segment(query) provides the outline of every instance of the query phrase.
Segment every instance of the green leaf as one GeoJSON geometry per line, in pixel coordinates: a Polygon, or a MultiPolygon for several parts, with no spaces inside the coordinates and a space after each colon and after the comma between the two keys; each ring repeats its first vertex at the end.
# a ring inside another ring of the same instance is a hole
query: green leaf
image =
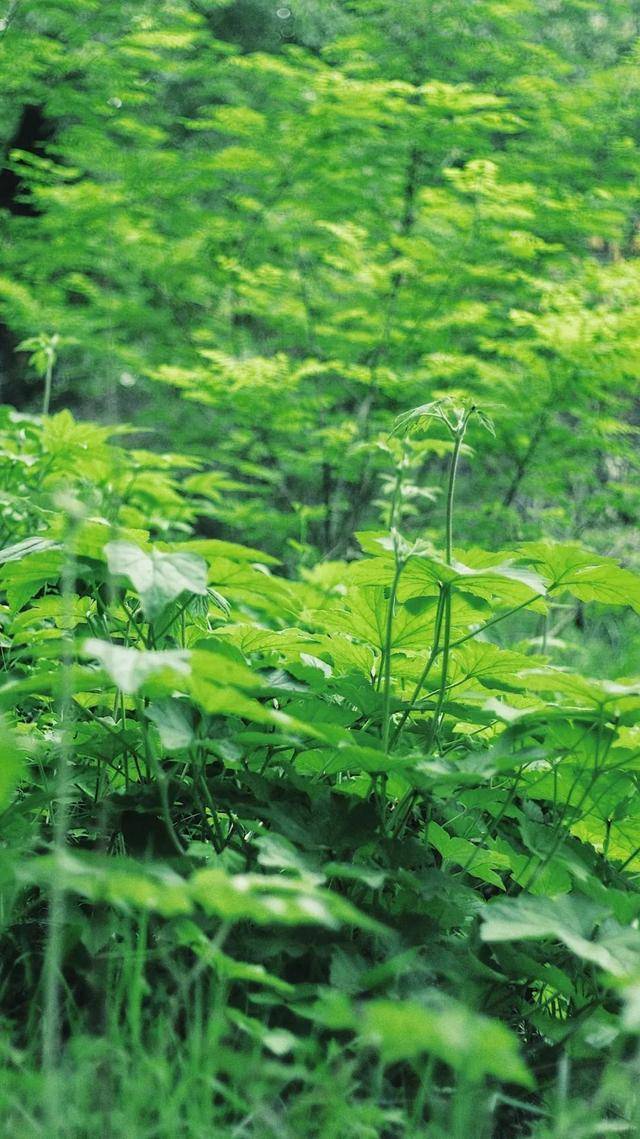
{"type": "Polygon", "coordinates": [[[180,552],[167,554],[152,550],[149,554],[132,543],[125,541],[108,542],[105,548],[109,569],[113,575],[126,577],[139,595],[146,618],[151,621],[160,616],[167,606],[185,592],[202,595],[207,595],[207,567],[204,559],[195,554],[180,552]]]}
{"type": "Polygon", "coordinates": [[[184,684],[184,678],[190,676],[190,655],[186,650],[145,651],[129,648],[92,638],[87,640],[83,645],[85,654],[99,660],[117,687],[126,694],[133,695],[151,678],[161,681],[169,690],[176,685],[184,684]]]}
{"type": "Polygon", "coordinates": [[[225,1012],[226,1018],[255,1040],[262,1044],[266,1049],[278,1057],[286,1055],[293,1050],[299,1039],[287,1029],[268,1029],[259,1018],[249,1016],[232,1007],[228,1007],[225,1012]]]}
{"type": "Polygon", "coordinates": [[[184,704],[174,699],[166,699],[152,702],[146,710],[145,714],[154,723],[158,729],[162,745],[168,751],[180,750],[189,747],[194,737],[193,727],[184,704]]]}
{"type": "Polygon", "coordinates": [[[452,426],[447,417],[445,412],[452,410],[450,401],[441,399],[425,403],[399,415],[395,421],[392,434],[400,433],[401,434],[427,430],[435,422],[443,422],[450,431],[452,426]]]}
{"type": "Polygon", "coordinates": [[[205,933],[194,921],[186,918],[177,923],[176,936],[180,944],[187,946],[195,953],[198,958],[212,967],[220,977],[232,982],[243,982],[271,989],[283,995],[292,996],[295,992],[295,987],[267,971],[262,964],[238,961],[224,953],[205,933]]]}
{"type": "Polygon", "coordinates": [[[342,897],[316,885],[309,878],[299,879],[290,877],[253,874],[229,875],[220,868],[206,868],[196,873],[191,880],[191,896],[207,912],[216,914],[227,922],[252,921],[259,924],[318,925],[337,930],[341,924],[350,924],[381,933],[385,929],[377,922],[363,914],[342,897]]]}
{"type": "Polygon", "coordinates": [[[32,859],[21,868],[20,875],[24,880],[48,886],[55,880],[59,885],[96,903],[104,902],[126,911],[146,910],[169,917],[192,913],[193,907],[188,882],[166,866],[141,866],[132,860],[124,858],[108,858],[87,853],[81,855],[66,851],[53,855],[47,855],[32,859]]]}
{"type": "MultiPolygon", "coordinates": [[[[174,544],[173,549],[181,553],[195,554],[210,562],[220,558],[241,562],[247,562],[255,564],[272,565],[280,564],[278,559],[262,551],[233,542],[216,539],[196,539],[174,544]]],[[[192,480],[196,480],[201,476],[193,476],[191,480],[187,480],[187,486],[192,480]]]]}
{"type": "Polygon", "coordinates": [[[20,561],[24,557],[29,554],[48,551],[57,548],[57,544],[52,540],[37,536],[34,536],[23,540],[10,546],[5,547],[0,550],[0,562],[20,561]]]}
{"type": "Polygon", "coordinates": [[[604,905],[599,906],[583,898],[571,895],[552,898],[522,895],[518,898],[497,900],[486,906],[482,913],[483,924],[481,930],[483,940],[492,942],[553,939],[561,942],[578,958],[597,965],[614,977],[623,978],[637,974],[640,967],[640,930],[623,927],[610,918],[604,905]]]}
{"type": "Polygon", "coordinates": [[[40,545],[31,548],[17,558],[6,561],[0,572],[0,583],[6,591],[8,601],[12,611],[18,611],[44,586],[59,580],[63,564],[63,552],[52,544],[44,548],[40,545]]]}
{"type": "Polygon", "coordinates": [[[532,1088],[533,1080],[520,1056],[517,1037],[501,1022],[481,1015],[453,1000],[447,998],[431,1008],[413,1001],[376,1000],[366,1005],[362,1017],[362,1036],[365,1041],[379,1049],[384,1062],[390,1063],[416,1058],[425,1052],[444,1062],[470,1082],[478,1082],[491,1075],[502,1081],[532,1088]]]}
{"type": "Polygon", "coordinates": [[[454,559],[451,565],[440,558],[422,555],[411,557],[404,573],[404,582],[431,584],[438,582],[448,583],[455,589],[508,607],[529,603],[539,609],[539,599],[545,595],[546,587],[543,578],[535,572],[506,562],[475,567],[454,559]]]}
{"type": "Polygon", "coordinates": [[[640,577],[619,565],[615,560],[592,553],[577,543],[554,543],[547,539],[523,544],[521,550],[526,559],[534,563],[542,574],[549,579],[549,588],[559,592],[566,592],[583,601],[595,601],[605,604],[631,606],[636,613],[640,613],[640,577]]]}
{"type": "Polygon", "coordinates": [[[470,875],[504,889],[503,881],[495,871],[497,869],[505,870],[509,868],[509,858],[503,853],[478,846],[461,837],[451,836],[436,822],[432,821],[428,825],[427,840],[441,855],[444,860],[460,866],[470,875]]]}

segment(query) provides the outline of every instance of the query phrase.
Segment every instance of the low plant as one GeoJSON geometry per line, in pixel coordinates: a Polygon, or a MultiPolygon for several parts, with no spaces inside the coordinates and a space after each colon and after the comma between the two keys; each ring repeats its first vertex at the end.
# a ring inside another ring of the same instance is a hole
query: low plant
{"type": "Polygon", "coordinates": [[[386,446],[396,466],[386,501],[388,529],[358,534],[362,557],[303,566],[296,580],[280,575],[276,559],[234,542],[196,537],[192,526],[207,506],[184,458],[123,449],[110,441],[108,429],[77,423],[66,413],[39,421],[5,410],[2,428],[7,544],[0,552],[2,603],[2,909],[3,1111],[13,1135],[257,1136],[353,1137],[632,1134],[639,1121],[635,1093],[640,965],[640,807],[640,680],[586,678],[558,661],[552,623],[568,601],[640,609],[640,578],[576,543],[530,542],[496,552],[455,546],[455,480],[467,433],[491,424],[475,406],[440,400],[402,416],[386,446]],[[438,431],[449,462],[442,547],[404,533],[411,432],[438,431]]]}

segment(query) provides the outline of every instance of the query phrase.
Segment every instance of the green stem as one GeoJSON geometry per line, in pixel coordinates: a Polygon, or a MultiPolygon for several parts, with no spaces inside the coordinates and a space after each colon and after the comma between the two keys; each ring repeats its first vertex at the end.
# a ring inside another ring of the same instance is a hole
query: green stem
{"type": "MultiPolygon", "coordinates": [[[[53,839],[52,844],[55,859],[61,859],[66,848],[71,812],[71,776],[72,754],[71,732],[73,697],[73,681],[72,672],[74,640],[72,615],[76,573],[76,565],[73,549],[74,523],[69,519],[61,581],[63,621],[62,677],[58,709],[58,727],[59,735],[54,796],[51,805],[53,839]]],[[[67,913],[66,888],[61,874],[54,874],[49,897],[47,930],[43,969],[42,1061],[45,1076],[47,1105],[49,1120],[55,1133],[61,1105],[59,1101],[57,1074],[61,1052],[62,1020],[62,972],[64,948],[64,930],[67,913]]]]}
{"type": "Polygon", "coordinates": [[[391,664],[393,633],[393,620],[397,590],[403,566],[396,553],[396,562],[389,600],[385,632],[383,682],[383,745],[385,752],[388,751],[391,726],[391,664]]]}
{"type": "Polygon", "coordinates": [[[217,853],[221,853],[225,846],[225,840],[223,836],[218,813],[205,778],[199,768],[197,759],[194,757],[192,761],[194,786],[200,786],[205,797],[206,804],[209,808],[211,814],[212,826],[209,822],[206,816],[206,810],[204,813],[207,826],[212,837],[213,844],[217,853]]]}
{"type": "Polygon", "coordinates": [[[439,653],[439,644],[444,608],[444,591],[441,586],[436,612],[433,641],[431,651],[416,686],[397,726],[390,746],[394,747],[408,718],[415,706],[433,665],[439,653]]]}
{"type": "Polygon", "coordinates": [[[437,734],[448,685],[448,672],[451,647],[451,590],[449,585],[444,585],[443,592],[445,597],[444,606],[444,626],[442,651],[442,673],[436,706],[432,719],[427,752],[430,754],[437,734]]]}
{"type": "Polygon", "coordinates": [[[617,873],[622,873],[640,854],[640,845],[633,850],[633,851],[621,865],[617,869],[617,873]]]}
{"type": "Polygon", "coordinates": [[[396,525],[396,521],[398,510],[400,504],[404,469],[405,456],[403,454],[403,458],[398,467],[395,486],[390,509],[389,528],[392,532],[396,525]]]}
{"type": "MultiPolygon", "coordinates": [[[[439,653],[443,652],[443,667],[438,704],[434,717],[431,744],[435,735],[447,685],[448,662],[451,645],[451,589],[449,583],[441,583],[432,650],[409,703],[404,712],[394,736],[393,743],[397,742],[400,733],[417,700],[433,664],[439,653]],[[444,617],[444,642],[441,650],[439,646],[440,631],[444,617]]],[[[460,453],[471,411],[466,411],[456,427],[449,425],[454,434],[454,445],[449,470],[445,515],[445,558],[447,565],[451,566],[453,557],[453,522],[455,487],[460,453]]]]}
{"type": "MultiPolygon", "coordinates": [[[[455,648],[471,639],[481,635],[489,628],[497,624],[525,608],[529,607],[537,601],[545,597],[545,593],[539,593],[517,605],[505,613],[500,614],[486,622],[478,628],[467,633],[451,642],[450,648],[455,648]]],[[[549,591],[554,587],[550,587],[549,591]]]]}
{"type": "Polygon", "coordinates": [[[456,478],[460,453],[470,413],[466,412],[460,424],[456,430],[453,453],[450,466],[447,493],[445,522],[446,532],[446,548],[445,557],[448,565],[452,564],[453,536],[453,510],[456,478]]]}
{"type": "Polygon", "coordinates": [[[385,635],[385,641],[381,648],[381,655],[380,668],[375,687],[379,692],[385,674],[386,660],[390,657],[391,645],[391,626],[393,618],[393,609],[399,576],[397,546],[397,538],[395,534],[395,526],[398,509],[400,503],[403,477],[403,461],[398,466],[395,485],[390,509],[389,528],[394,540],[395,576],[392,583],[389,609],[387,616],[385,635]]]}
{"type": "MultiPolygon", "coordinates": [[[[443,654],[443,665],[437,705],[432,720],[428,750],[430,754],[436,734],[447,687],[449,655],[452,647],[451,636],[451,588],[449,583],[440,583],[440,591],[432,649],[408,706],[405,710],[395,733],[393,743],[396,743],[407,719],[413,709],[432,666],[438,655],[443,654]],[[441,626],[444,622],[444,638],[442,647],[439,646],[441,626]]],[[[449,471],[445,516],[445,558],[447,565],[451,566],[453,557],[453,514],[456,478],[461,448],[471,411],[464,414],[456,427],[448,423],[449,428],[453,431],[455,440],[449,471]]],[[[398,805],[394,833],[399,834],[417,796],[417,792],[413,789],[408,791],[398,805]]]]}
{"type": "Polygon", "coordinates": [[[49,358],[47,364],[45,375],[45,383],[43,401],[43,408],[42,412],[43,416],[47,416],[49,413],[52,390],[53,368],[53,358],[49,358]]]}

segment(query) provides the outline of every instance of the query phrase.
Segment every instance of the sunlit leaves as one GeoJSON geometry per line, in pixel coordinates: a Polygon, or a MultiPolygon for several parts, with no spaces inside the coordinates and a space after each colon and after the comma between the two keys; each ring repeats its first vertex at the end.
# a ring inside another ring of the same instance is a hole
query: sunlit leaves
{"type": "Polygon", "coordinates": [[[80,856],[67,852],[45,857],[27,863],[22,870],[22,876],[26,881],[41,884],[51,883],[54,879],[66,889],[95,903],[107,903],[126,912],[147,911],[169,917],[191,913],[193,906],[187,886],[180,875],[164,866],[142,868],[133,860],[80,856]]]}
{"type": "Polygon", "coordinates": [[[359,926],[372,931],[385,932],[380,924],[360,913],[343,898],[314,884],[307,878],[300,879],[253,874],[229,876],[217,868],[207,868],[195,873],[191,883],[191,896],[208,912],[213,912],[227,921],[250,920],[261,924],[282,923],[286,925],[315,924],[336,929],[343,923],[359,926]]]}
{"type": "Polygon", "coordinates": [[[55,548],[55,542],[46,538],[36,536],[25,539],[10,546],[4,547],[0,552],[0,562],[20,561],[28,554],[48,551],[55,548]]]}
{"type": "Polygon", "coordinates": [[[207,591],[206,565],[203,559],[194,554],[178,552],[170,554],[161,553],[154,549],[149,553],[126,541],[112,541],[105,546],[109,569],[114,576],[127,578],[138,594],[147,618],[153,620],[160,616],[168,604],[185,593],[204,595],[207,591]]]}
{"type": "Polygon", "coordinates": [[[63,561],[63,553],[52,544],[47,543],[45,547],[32,545],[17,557],[8,559],[0,571],[0,584],[6,592],[7,600],[12,610],[19,610],[46,585],[55,581],[60,577],[63,561]]]}
{"type": "Polygon", "coordinates": [[[426,431],[435,423],[442,423],[449,433],[455,434],[468,419],[475,416],[486,431],[495,436],[495,428],[490,417],[474,403],[457,399],[449,396],[419,406],[398,416],[394,425],[394,433],[405,434],[426,431]]]}
{"type": "Polygon", "coordinates": [[[478,846],[459,836],[450,836],[439,824],[431,822],[427,834],[427,841],[438,850],[444,861],[462,867],[464,871],[473,877],[492,884],[500,889],[504,889],[503,883],[496,869],[506,870],[509,866],[509,860],[503,853],[478,846]]]}
{"type": "Polygon", "coordinates": [[[24,866],[24,878],[44,884],[54,875],[66,888],[95,902],[106,902],[125,910],[146,910],[168,916],[191,914],[198,907],[231,923],[246,921],[262,924],[319,925],[334,929],[345,923],[383,932],[383,927],[360,913],[345,900],[305,879],[285,878],[261,875],[230,875],[218,867],[199,870],[188,881],[166,867],[139,867],[133,860],[103,859],[66,853],[57,856],[43,857],[24,866]]]}
{"type": "Polygon", "coordinates": [[[520,1055],[516,1037],[500,1022],[483,1016],[452,1000],[438,1001],[432,1006],[405,1001],[374,1000],[364,1009],[362,1030],[366,1040],[379,1048],[383,1060],[390,1063],[419,1056],[423,1053],[432,1054],[474,1083],[490,1074],[526,1086],[532,1086],[532,1079],[520,1055]]]}
{"type": "Polygon", "coordinates": [[[146,710],[147,717],[154,723],[158,730],[162,744],[167,751],[180,750],[189,746],[193,740],[194,736],[193,727],[186,708],[180,701],[173,699],[165,699],[152,702],[146,710]]]}
{"type": "Polygon", "coordinates": [[[622,567],[610,558],[604,558],[585,549],[576,543],[558,544],[545,540],[524,544],[521,551],[547,578],[551,587],[560,594],[566,592],[583,601],[596,601],[611,605],[628,605],[640,614],[640,577],[622,567]]]}
{"type": "Polygon", "coordinates": [[[640,965],[640,934],[636,928],[623,927],[609,916],[604,906],[598,906],[583,898],[570,896],[555,898],[534,898],[523,896],[516,899],[504,899],[493,902],[483,912],[482,937],[488,942],[554,939],[563,943],[569,951],[581,959],[596,965],[617,979],[635,975],[640,965]]]}
{"type": "Polygon", "coordinates": [[[184,682],[184,678],[190,674],[189,653],[179,650],[167,650],[155,652],[146,652],[93,639],[89,639],[85,644],[85,652],[90,656],[100,661],[114,683],[125,693],[133,695],[152,678],[160,682],[165,690],[169,690],[176,685],[184,682]]]}
{"type": "MultiPolygon", "coordinates": [[[[1,319],[41,376],[55,368],[53,417],[0,412],[2,704],[11,723],[0,741],[3,840],[0,909],[9,923],[1,1015],[6,1026],[40,976],[26,1024],[47,1001],[42,955],[60,894],[68,918],[59,940],[60,1018],[65,1044],[60,1073],[72,1067],[76,1024],[96,1039],[103,1012],[137,1056],[164,1034],[164,1012],[188,1043],[190,1014],[207,1049],[206,1095],[166,1095],[172,1106],[223,1101],[235,1112],[234,1070],[253,1086],[252,1055],[271,1054],[259,1077],[286,1081],[263,1114],[253,1091],[220,1131],[294,1123],[298,1085],[328,1134],[528,1129],[530,1109],[553,1131],[556,1099],[548,1081],[566,1052],[590,1113],[589,1073],[623,1023],[604,987],[637,982],[640,746],[633,643],[616,623],[597,642],[609,680],[596,680],[581,603],[640,608],[634,573],[572,540],[576,534],[634,564],[638,280],[633,192],[639,165],[628,111],[630,23],[615,0],[603,26],[591,0],[565,15],[527,3],[424,4],[303,4],[281,24],[266,2],[133,5],[20,3],[0,44],[10,166],[30,215],[7,209],[1,319]],[[21,106],[41,106],[54,132],[41,155],[10,140],[21,106]],[[517,1039],[541,1082],[544,1105],[493,1098],[485,1126],[483,1081],[533,1087],[517,1039]],[[470,440],[460,448],[452,540],[442,556],[448,465],[468,420],[470,440]],[[116,412],[153,431],[147,449],[114,445],[107,422],[116,412]],[[324,1124],[340,1080],[349,1085],[349,1112],[324,1124]],[[460,1091],[472,1085],[473,1115],[465,1119],[460,1091]],[[331,1095],[316,1095],[317,1071],[329,1074],[331,1095]],[[86,43],[99,8],[104,27],[86,43]]],[[[7,390],[37,407],[41,395],[22,356],[7,365],[7,390]]]]}

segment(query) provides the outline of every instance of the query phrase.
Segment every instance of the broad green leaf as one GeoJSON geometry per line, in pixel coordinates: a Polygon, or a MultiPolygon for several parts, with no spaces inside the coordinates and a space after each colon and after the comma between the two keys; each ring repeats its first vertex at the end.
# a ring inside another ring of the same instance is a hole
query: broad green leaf
{"type": "MultiPolygon", "coordinates": [[[[105,560],[105,546],[114,536],[114,526],[103,518],[91,516],[76,522],[70,532],[68,519],[64,514],[60,514],[53,521],[48,532],[48,537],[54,540],[58,546],[66,548],[77,559],[89,559],[102,562],[105,560]]],[[[117,532],[121,540],[136,544],[144,545],[148,540],[148,532],[142,529],[117,526],[117,532]]]]}
{"type": "Polygon", "coordinates": [[[412,1001],[375,1000],[365,1005],[362,1017],[362,1035],[365,1041],[378,1048],[385,1063],[394,1063],[404,1059],[415,1059],[425,1052],[442,1061],[475,1084],[490,1075],[503,1081],[533,1087],[533,1079],[520,1055],[517,1037],[498,1020],[488,1018],[451,999],[440,1001],[432,1007],[412,1001]]]}
{"type": "MultiPolygon", "coordinates": [[[[384,587],[368,586],[351,587],[345,601],[335,603],[308,615],[309,620],[331,635],[339,634],[345,637],[354,637],[378,649],[384,644],[388,598],[384,587]]],[[[424,597],[422,604],[396,604],[392,627],[393,644],[395,649],[422,648],[430,647],[435,620],[436,598],[435,594],[431,597],[424,597]]]]}
{"type": "Polygon", "coordinates": [[[553,937],[566,942],[583,939],[590,933],[596,922],[606,911],[584,899],[564,896],[558,899],[538,898],[523,895],[517,898],[497,900],[486,906],[482,913],[483,923],[481,934],[485,941],[504,941],[528,939],[542,939],[553,937]]]}
{"type": "Polygon", "coordinates": [[[58,667],[53,669],[49,667],[30,671],[28,675],[21,678],[9,681],[0,687],[0,708],[8,709],[18,704],[27,697],[66,698],[70,692],[75,694],[103,691],[107,674],[90,666],[81,666],[73,664],[63,670],[58,667]]]}
{"type": "Polygon", "coordinates": [[[176,935],[179,943],[189,947],[199,959],[210,965],[220,977],[232,982],[242,982],[259,985],[286,996],[292,996],[295,992],[295,987],[269,972],[262,964],[238,961],[224,953],[204,932],[196,923],[186,918],[180,921],[176,929],[176,935]]]}
{"type": "Polygon", "coordinates": [[[441,855],[444,860],[462,867],[467,874],[496,886],[500,889],[504,889],[504,885],[496,870],[500,869],[505,870],[509,869],[510,863],[508,856],[499,850],[493,850],[478,846],[462,837],[449,835],[440,825],[432,821],[428,825],[427,840],[441,855]]]}
{"type": "Polygon", "coordinates": [[[583,898],[567,895],[551,898],[522,895],[514,899],[500,899],[489,904],[482,912],[483,923],[481,933],[482,939],[491,942],[552,939],[560,942],[580,959],[595,964],[614,977],[621,978],[636,975],[640,967],[640,931],[620,925],[608,916],[606,906],[599,906],[583,898]]]}
{"type": "Polygon", "coordinates": [[[442,559],[431,556],[411,557],[403,574],[404,583],[431,585],[438,582],[448,583],[452,589],[507,607],[529,604],[536,610],[540,610],[541,600],[546,594],[545,582],[539,574],[506,562],[475,568],[455,559],[450,566],[442,559]]]}
{"type": "Polygon", "coordinates": [[[63,551],[51,545],[46,548],[40,547],[18,558],[6,562],[0,572],[0,585],[6,590],[7,600],[12,611],[18,611],[46,585],[58,581],[61,575],[64,558],[63,551]]]}
{"type": "Polygon", "coordinates": [[[549,581],[549,588],[560,593],[566,592],[583,601],[595,601],[612,605],[628,605],[640,614],[640,576],[618,565],[615,560],[592,553],[576,543],[556,544],[546,539],[535,542],[526,543],[521,546],[522,553],[527,560],[533,562],[539,570],[549,581]]]}
{"type": "Polygon", "coordinates": [[[217,638],[231,642],[240,649],[243,654],[269,654],[273,652],[281,659],[298,659],[302,647],[315,645],[318,639],[315,634],[294,627],[280,630],[272,630],[256,622],[252,623],[235,622],[225,625],[216,631],[217,638]]]}
{"type": "Polygon", "coordinates": [[[209,582],[231,601],[239,605],[246,605],[280,618],[285,613],[295,612],[293,593],[287,582],[271,573],[266,567],[251,564],[247,561],[240,562],[224,557],[216,557],[209,566],[208,577],[209,582]]]}
{"type": "Polygon", "coordinates": [[[28,630],[32,637],[34,629],[41,629],[46,622],[46,631],[65,629],[70,630],[85,622],[89,613],[94,606],[93,600],[89,597],[80,597],[76,595],[64,599],[59,593],[37,599],[28,609],[17,614],[12,623],[12,632],[15,637],[28,630]]]}
{"type": "Polygon", "coordinates": [[[360,912],[341,896],[315,885],[307,878],[302,879],[280,876],[265,876],[257,874],[229,875],[219,868],[207,868],[197,872],[191,879],[191,896],[205,911],[216,914],[226,921],[233,922],[249,920],[260,924],[319,925],[334,929],[345,923],[382,933],[384,927],[360,912]]]}
{"type": "Polygon", "coordinates": [[[148,681],[152,678],[159,680],[170,690],[175,685],[184,686],[184,678],[190,676],[190,655],[186,650],[142,651],[91,638],[84,643],[84,654],[99,660],[116,686],[129,695],[133,695],[148,681]]]}
{"type": "Polygon", "coordinates": [[[557,700],[558,708],[554,711],[553,705],[548,707],[548,715],[550,719],[561,709],[565,709],[565,717],[571,709],[571,716],[579,715],[585,720],[590,718],[595,723],[613,719],[626,723],[636,723],[640,710],[640,683],[636,681],[630,683],[594,680],[548,664],[545,668],[521,669],[513,679],[528,690],[545,693],[557,700]]]}
{"type": "MultiPolygon", "coordinates": [[[[469,561],[456,560],[450,565],[428,548],[417,545],[406,550],[398,594],[402,599],[413,596],[437,594],[439,583],[449,583],[453,591],[506,606],[516,606],[529,601],[534,611],[545,611],[542,599],[546,593],[546,585],[542,576],[532,570],[515,564],[518,555],[511,553],[510,560],[496,561],[496,556],[483,551],[471,550],[461,555],[469,561]]],[[[388,551],[382,556],[366,558],[349,567],[344,579],[359,586],[374,585],[390,585],[395,573],[395,560],[392,551],[387,550],[389,539],[387,535],[359,535],[367,546],[378,547],[388,551]]]]}
{"type": "Polygon", "coordinates": [[[372,774],[410,771],[414,763],[410,760],[400,757],[390,757],[383,751],[344,739],[336,748],[317,748],[307,749],[296,759],[296,766],[300,771],[312,772],[324,776],[346,773],[356,774],[362,772],[372,774]]]}
{"type": "Polygon", "coordinates": [[[104,547],[111,574],[126,577],[139,596],[147,619],[152,621],[159,617],[169,604],[185,592],[193,594],[207,595],[207,568],[204,559],[194,554],[180,552],[167,554],[152,550],[148,553],[132,543],[125,541],[112,541],[104,547]]]}
{"type": "MultiPolygon", "coordinates": [[[[195,539],[174,544],[171,549],[181,553],[194,554],[210,562],[220,558],[234,560],[240,562],[258,563],[265,565],[276,565],[280,563],[278,559],[262,551],[233,542],[216,539],[195,539]]],[[[196,479],[200,476],[192,476],[196,479]]]]}
{"type": "Polygon", "coordinates": [[[106,903],[127,911],[146,910],[168,917],[192,913],[193,907],[189,884],[175,872],[164,866],[141,865],[130,859],[104,857],[87,853],[78,854],[66,851],[53,855],[46,855],[30,860],[23,865],[19,874],[26,881],[50,885],[54,880],[68,890],[84,897],[95,903],[106,903]]]}
{"type": "Polygon", "coordinates": [[[153,701],[146,710],[145,714],[157,727],[163,747],[168,751],[180,750],[189,747],[194,737],[193,727],[186,708],[183,703],[175,699],[166,699],[153,701]]]}
{"type": "Polygon", "coordinates": [[[228,686],[231,685],[250,690],[258,690],[266,686],[265,677],[245,663],[242,654],[225,640],[217,636],[198,641],[196,647],[190,652],[193,680],[228,686]]]}

